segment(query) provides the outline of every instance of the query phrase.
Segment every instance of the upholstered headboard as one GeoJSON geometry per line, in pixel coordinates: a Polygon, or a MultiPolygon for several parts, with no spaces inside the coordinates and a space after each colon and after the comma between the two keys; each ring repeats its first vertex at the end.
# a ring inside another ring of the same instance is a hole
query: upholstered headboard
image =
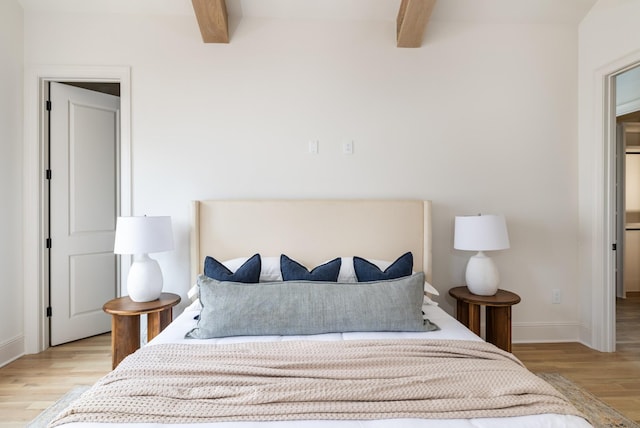
{"type": "Polygon", "coordinates": [[[210,255],[221,261],[241,257],[247,257],[259,252],[263,256],[278,256],[284,253],[310,268],[336,257],[359,256],[371,259],[392,261],[408,250],[414,253],[414,271],[425,271],[427,281],[431,281],[431,201],[407,200],[207,200],[193,202],[191,238],[191,264],[192,282],[202,272],[204,256],[210,255]]]}

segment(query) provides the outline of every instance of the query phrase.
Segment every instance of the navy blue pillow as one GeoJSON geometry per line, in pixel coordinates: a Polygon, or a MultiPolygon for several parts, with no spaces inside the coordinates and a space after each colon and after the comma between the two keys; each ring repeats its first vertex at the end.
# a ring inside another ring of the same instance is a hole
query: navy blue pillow
{"type": "Polygon", "coordinates": [[[261,266],[261,258],[259,254],[256,254],[251,257],[236,270],[236,272],[232,272],[225,266],[223,264],[212,257],[206,256],[204,264],[204,275],[212,279],[220,281],[228,281],[244,283],[258,283],[260,278],[261,266]]]}
{"type": "Polygon", "coordinates": [[[412,275],[413,263],[413,257],[411,252],[407,252],[401,256],[386,269],[383,271],[374,264],[363,258],[355,256],[353,259],[354,268],[358,282],[367,282],[384,280],[401,278],[402,277],[412,275]]]}
{"type": "Polygon", "coordinates": [[[280,258],[280,265],[282,276],[284,281],[303,280],[314,281],[337,282],[339,272],[341,265],[341,258],[337,258],[319,266],[310,271],[304,266],[282,254],[280,258]]]}

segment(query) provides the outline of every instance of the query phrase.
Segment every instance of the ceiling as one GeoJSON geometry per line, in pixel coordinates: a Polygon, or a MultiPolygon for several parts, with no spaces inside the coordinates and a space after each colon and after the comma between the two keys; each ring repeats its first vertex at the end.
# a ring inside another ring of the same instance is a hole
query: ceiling
{"type": "Polygon", "coordinates": [[[421,46],[425,29],[429,22],[479,22],[493,24],[510,23],[536,24],[565,23],[577,25],[584,17],[597,0],[444,0],[439,2],[435,0],[107,0],[19,0],[27,13],[122,14],[169,15],[195,16],[204,43],[230,43],[229,20],[241,21],[250,18],[291,20],[354,21],[396,21],[396,45],[402,48],[416,48],[421,46]]]}
{"type": "MultiPolygon", "coordinates": [[[[441,21],[504,23],[579,23],[597,0],[439,0],[436,4],[428,22],[441,21]]],[[[365,21],[395,21],[397,16],[401,0],[226,0],[228,15],[233,18],[260,18],[365,21]]],[[[112,13],[135,14],[185,15],[194,16],[194,11],[190,0],[18,0],[27,12],[112,13]]]]}

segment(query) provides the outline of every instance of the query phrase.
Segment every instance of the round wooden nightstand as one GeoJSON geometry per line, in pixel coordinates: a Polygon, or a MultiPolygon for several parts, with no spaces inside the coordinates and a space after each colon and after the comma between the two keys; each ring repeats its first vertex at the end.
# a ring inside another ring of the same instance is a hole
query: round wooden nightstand
{"type": "Polygon", "coordinates": [[[116,367],[125,357],[134,352],[140,347],[140,314],[147,314],[147,340],[149,341],[159,334],[172,320],[172,308],[181,301],[180,296],[170,293],[162,293],[159,299],[148,302],[134,302],[127,296],[111,300],[104,304],[103,311],[112,315],[112,330],[111,334],[112,352],[112,368],[116,367]]]}
{"type": "Polygon", "coordinates": [[[480,316],[481,306],[485,306],[486,314],[486,340],[506,351],[511,352],[512,329],[511,314],[511,307],[521,301],[521,297],[512,292],[499,289],[495,295],[491,296],[482,296],[471,293],[466,286],[451,288],[448,293],[457,300],[456,315],[457,320],[461,322],[477,335],[481,335],[480,328],[480,316]]]}

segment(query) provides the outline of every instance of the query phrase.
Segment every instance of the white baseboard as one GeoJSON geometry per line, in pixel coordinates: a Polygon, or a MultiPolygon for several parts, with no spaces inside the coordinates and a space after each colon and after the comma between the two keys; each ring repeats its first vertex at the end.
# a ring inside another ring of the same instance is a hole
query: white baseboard
{"type": "Polygon", "coordinates": [[[25,354],[24,338],[23,334],[0,344],[0,367],[2,367],[17,359],[25,354]]]}
{"type": "Polygon", "coordinates": [[[513,323],[512,328],[512,343],[539,343],[562,342],[581,342],[580,332],[581,328],[578,322],[537,322],[533,323],[513,323]]]}

